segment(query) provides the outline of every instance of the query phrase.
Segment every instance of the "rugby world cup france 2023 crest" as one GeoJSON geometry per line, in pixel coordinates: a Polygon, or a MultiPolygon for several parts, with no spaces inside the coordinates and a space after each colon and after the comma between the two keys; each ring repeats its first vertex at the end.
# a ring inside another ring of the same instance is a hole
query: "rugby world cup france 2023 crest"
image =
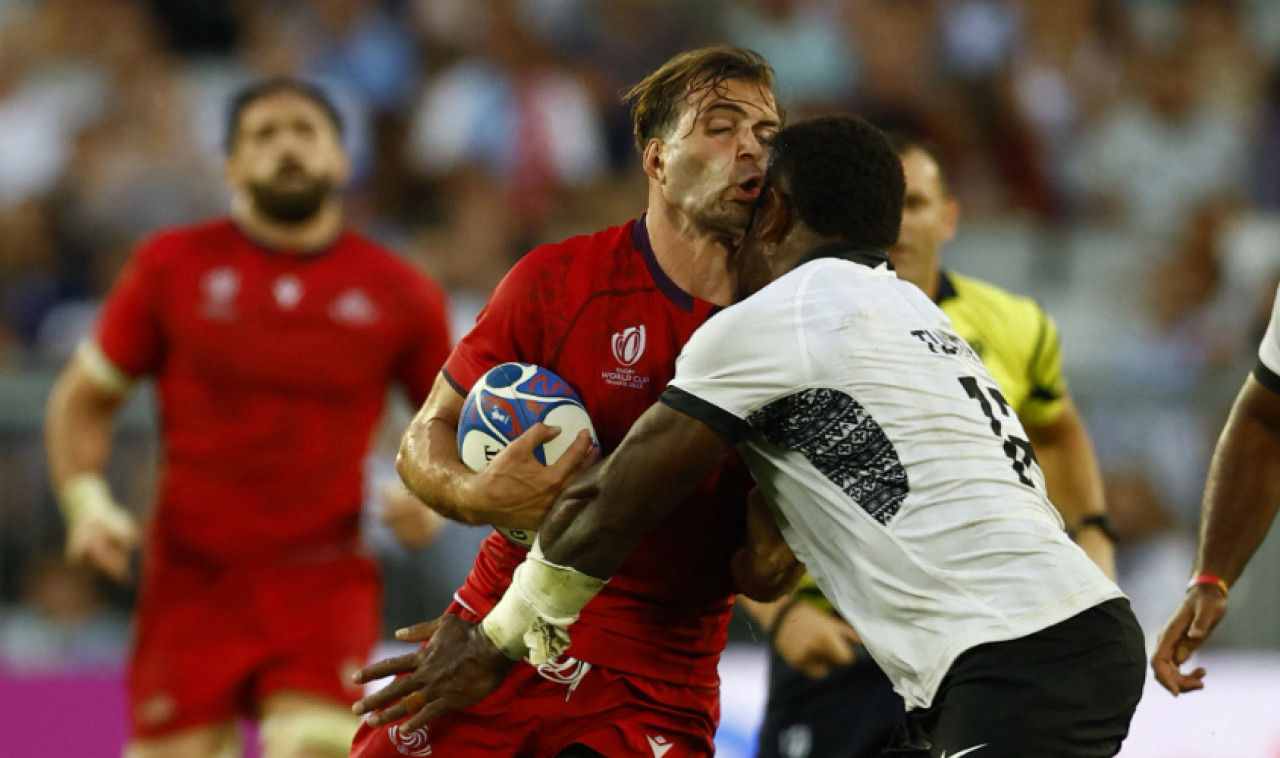
{"type": "MultiPolygon", "coordinates": [[[[578,395],[566,381],[550,370],[532,364],[512,362],[499,365],[485,373],[471,389],[464,403],[458,426],[458,450],[462,461],[473,471],[482,471],[499,452],[535,424],[539,422],[562,429],[559,435],[534,449],[534,456],[545,465],[553,464],[576,439],[580,430],[588,429],[595,444],[599,444],[593,425],[578,395]]],[[[527,547],[532,545],[537,532],[494,527],[510,540],[527,547]]]]}

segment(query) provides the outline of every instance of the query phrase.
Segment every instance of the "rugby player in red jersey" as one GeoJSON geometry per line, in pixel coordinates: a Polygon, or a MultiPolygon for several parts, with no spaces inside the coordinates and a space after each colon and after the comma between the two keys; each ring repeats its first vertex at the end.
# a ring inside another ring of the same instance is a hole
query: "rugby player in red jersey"
{"type": "MultiPolygon", "coordinates": [[[[130,514],[115,502],[101,474],[109,456],[112,421],[134,380],[150,374],[156,383],[164,468],[146,538],[134,650],[129,671],[130,758],[223,758],[240,754],[239,716],[259,719],[266,758],[295,758],[345,755],[357,723],[346,707],[360,694],[348,676],[365,661],[379,634],[380,587],[376,567],[361,551],[358,538],[364,460],[390,384],[401,384],[415,404],[424,400],[450,348],[445,299],[437,285],[375,243],[346,229],[336,191],[350,175],[337,113],[322,92],[302,82],[281,79],[252,85],[232,101],[225,175],[234,198],[230,218],[162,232],[140,246],[106,299],[95,332],[63,371],[48,402],[47,444],[54,486],[67,521],[68,555],[122,579],[139,536],[130,514]]],[[[408,512],[419,518],[428,511],[414,504],[408,512]]]]}
{"type": "MultiPolygon", "coordinates": [[[[456,425],[466,392],[487,369],[506,361],[525,361],[549,367],[577,389],[594,423],[604,454],[610,452],[672,377],[678,351],[696,328],[732,298],[731,249],[745,228],[766,168],[768,145],[781,124],[772,93],[773,71],[757,53],[719,46],[679,54],[628,92],[648,186],[647,214],[622,226],[534,249],[502,281],[472,330],[458,345],[403,441],[398,467],[409,489],[437,511],[458,520],[535,531],[555,497],[579,471],[590,443],[584,432],[556,466],[539,466],[529,451],[557,431],[539,425],[526,432],[477,475],[467,470],[456,453],[456,425]]],[[[736,590],[754,587],[750,547],[744,503],[751,482],[744,472],[725,469],[703,482],[694,495],[700,506],[681,509],[646,535],[631,559],[574,625],[574,655],[535,666],[522,662],[495,697],[407,734],[373,716],[358,733],[351,755],[393,758],[432,755],[543,756],[710,755],[719,714],[717,666],[736,590]]],[[[490,612],[528,550],[495,532],[484,544],[471,574],[448,612],[473,621],[490,612]]],[[[771,517],[758,522],[772,530],[771,517]]]]}

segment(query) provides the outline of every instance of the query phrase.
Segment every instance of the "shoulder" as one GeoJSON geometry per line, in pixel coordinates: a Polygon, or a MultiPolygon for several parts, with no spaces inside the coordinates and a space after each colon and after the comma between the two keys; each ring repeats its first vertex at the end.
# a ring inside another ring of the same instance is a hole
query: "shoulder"
{"type": "Polygon", "coordinates": [[[392,291],[405,292],[411,299],[442,303],[446,300],[445,290],[433,277],[412,262],[385,246],[355,231],[347,230],[343,234],[338,243],[343,246],[345,254],[357,257],[363,270],[379,278],[381,285],[392,291]]]}
{"type": "Polygon", "coordinates": [[[953,284],[956,295],[941,304],[942,310],[951,318],[956,329],[970,340],[977,338],[985,348],[994,349],[1010,357],[1021,356],[1030,361],[1058,349],[1057,325],[1040,304],[1031,297],[1015,294],[988,282],[949,272],[948,276],[953,284]]]}
{"type": "Polygon", "coordinates": [[[1031,297],[1014,293],[988,282],[952,272],[947,272],[955,290],[955,297],[943,303],[944,311],[950,305],[978,313],[991,314],[1002,323],[1012,325],[1023,323],[1038,327],[1048,316],[1041,305],[1031,297]]]}
{"type": "Polygon", "coordinates": [[[619,276],[622,269],[615,265],[619,259],[634,250],[631,240],[634,221],[590,234],[574,236],[561,241],[537,246],[521,257],[503,280],[509,284],[518,283],[543,284],[570,288],[576,285],[596,284],[600,279],[619,276]]]}
{"type": "Polygon", "coordinates": [[[237,234],[229,218],[219,218],[184,226],[162,228],[142,239],[135,250],[134,259],[139,265],[164,267],[178,265],[190,258],[193,252],[225,249],[226,244],[237,234]]]}

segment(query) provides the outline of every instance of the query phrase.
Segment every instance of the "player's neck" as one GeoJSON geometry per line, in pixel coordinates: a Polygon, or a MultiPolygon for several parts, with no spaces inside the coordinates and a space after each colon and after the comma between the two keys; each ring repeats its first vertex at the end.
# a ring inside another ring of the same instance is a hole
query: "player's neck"
{"type": "Polygon", "coordinates": [[[671,281],[686,293],[717,305],[727,305],[733,302],[736,282],[729,266],[731,255],[728,241],[697,230],[688,225],[682,225],[673,218],[673,214],[656,212],[652,208],[644,219],[656,261],[671,281]]]}
{"type": "Polygon", "coordinates": [[[343,216],[340,204],[335,199],[325,203],[315,215],[300,224],[286,224],[263,215],[248,203],[237,202],[232,204],[231,216],[239,228],[252,239],[265,247],[302,253],[318,253],[328,248],[341,233],[343,226],[343,216]]]}

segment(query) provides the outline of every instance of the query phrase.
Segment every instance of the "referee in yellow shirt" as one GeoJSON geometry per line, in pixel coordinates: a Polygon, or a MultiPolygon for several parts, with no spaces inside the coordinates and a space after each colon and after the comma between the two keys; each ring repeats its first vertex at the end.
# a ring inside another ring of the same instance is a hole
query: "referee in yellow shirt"
{"type": "MultiPolygon", "coordinates": [[[[937,150],[925,141],[891,133],[890,141],[902,160],[907,184],[900,237],[890,252],[898,276],[919,286],[951,318],[954,328],[981,357],[1026,430],[1045,477],[1049,496],[1079,546],[1110,576],[1114,577],[1114,531],[1105,514],[1102,481],[1089,437],[1062,377],[1059,339],[1054,321],[1030,298],[1015,295],[988,283],[941,269],[938,258],[941,247],[954,236],[959,214],[959,203],[950,192],[937,150]]],[[[768,703],[758,743],[757,758],[859,758],[878,756],[904,714],[904,705],[874,661],[862,650],[855,630],[841,620],[807,576],[795,593],[775,603],[762,604],[740,598],[747,611],[768,630],[771,651],[768,703]]]]}

